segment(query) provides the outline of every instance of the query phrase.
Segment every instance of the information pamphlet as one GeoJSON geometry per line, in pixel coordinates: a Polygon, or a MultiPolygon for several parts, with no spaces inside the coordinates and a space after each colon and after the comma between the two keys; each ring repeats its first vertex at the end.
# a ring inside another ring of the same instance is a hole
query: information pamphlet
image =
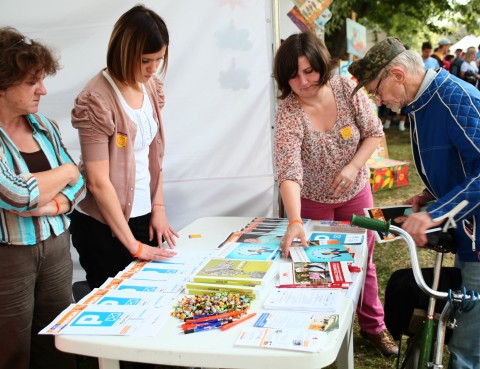
{"type": "Polygon", "coordinates": [[[322,332],[332,332],[339,328],[339,314],[326,314],[307,312],[300,312],[293,314],[286,311],[276,311],[274,312],[264,312],[260,314],[253,326],[259,328],[295,329],[306,330],[310,330],[322,332]]]}
{"type": "MultiPolygon", "coordinates": [[[[393,225],[401,228],[407,217],[413,213],[412,206],[408,205],[399,205],[397,206],[377,207],[364,209],[365,216],[368,217],[386,222],[386,221],[390,221],[392,226],[393,225]]],[[[400,239],[402,238],[391,233],[386,234],[385,232],[378,231],[374,231],[376,241],[380,243],[389,242],[400,239]]],[[[436,232],[442,231],[440,227],[436,227],[428,230],[427,233],[436,232]]]]}
{"type": "Polygon", "coordinates": [[[268,284],[275,276],[278,269],[274,267],[274,261],[256,260],[241,260],[233,259],[211,258],[208,262],[201,267],[198,271],[193,274],[190,281],[199,282],[220,284],[243,285],[252,286],[268,284]]]}
{"type": "Polygon", "coordinates": [[[300,351],[311,352],[319,352],[326,346],[332,334],[338,331],[339,323],[339,317],[337,314],[327,315],[316,313],[305,313],[299,312],[295,314],[277,311],[279,312],[268,312],[262,313],[252,327],[245,327],[236,341],[235,345],[300,351]]]}
{"type": "Polygon", "coordinates": [[[346,241],[351,241],[350,245],[362,245],[364,235],[355,234],[355,235],[340,234],[314,233],[311,236],[308,242],[309,246],[305,247],[300,245],[290,247],[290,253],[291,257],[294,262],[319,262],[342,261],[353,262],[354,260],[349,251],[346,241]]]}
{"type": "Polygon", "coordinates": [[[313,311],[325,314],[338,314],[342,307],[342,304],[345,303],[344,292],[340,289],[326,289],[316,288],[312,289],[306,288],[274,288],[267,296],[263,305],[265,309],[284,310],[292,310],[296,312],[303,311],[313,311]]]}
{"type": "Polygon", "coordinates": [[[348,266],[348,262],[337,261],[333,262],[301,262],[279,263],[279,283],[278,287],[283,288],[316,288],[320,287],[327,288],[348,288],[352,282],[352,278],[348,266]]]}
{"type": "Polygon", "coordinates": [[[217,250],[214,256],[220,258],[246,260],[276,260],[280,255],[280,243],[250,243],[228,242],[221,247],[221,248],[217,250]]]}
{"type": "Polygon", "coordinates": [[[56,335],[56,334],[87,335],[124,335],[155,336],[158,331],[168,318],[171,307],[161,308],[155,308],[139,306],[125,305],[107,305],[85,304],[76,304],[69,307],[56,317],[52,322],[39,332],[39,334],[56,335]]]}
{"type": "Polygon", "coordinates": [[[325,347],[328,341],[328,334],[324,332],[312,330],[302,330],[293,328],[289,329],[263,328],[248,327],[244,328],[237,340],[235,341],[235,345],[240,346],[245,346],[266,348],[291,350],[309,352],[318,352],[322,350],[322,347],[325,347]]]}
{"type": "Polygon", "coordinates": [[[322,232],[333,232],[346,233],[353,234],[351,233],[361,234],[365,234],[365,229],[361,228],[354,225],[351,225],[349,221],[320,220],[309,220],[307,224],[306,223],[306,228],[309,233],[322,232]]]}

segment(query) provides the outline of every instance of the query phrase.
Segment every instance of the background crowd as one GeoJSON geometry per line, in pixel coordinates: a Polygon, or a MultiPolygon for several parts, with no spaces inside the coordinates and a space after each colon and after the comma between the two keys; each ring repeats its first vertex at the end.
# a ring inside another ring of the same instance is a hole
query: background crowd
{"type": "MultiPolygon", "coordinates": [[[[448,38],[444,38],[439,41],[437,46],[434,48],[431,42],[427,41],[423,42],[420,53],[423,61],[425,70],[432,69],[443,68],[451,74],[473,85],[480,90],[480,47],[470,46],[465,50],[458,48],[455,50],[451,50],[452,43],[448,38]]],[[[383,129],[389,129],[393,121],[398,121],[398,129],[404,132],[406,122],[408,125],[408,118],[402,109],[401,113],[396,113],[384,106],[379,108],[379,115],[383,123],[383,129]]]]}

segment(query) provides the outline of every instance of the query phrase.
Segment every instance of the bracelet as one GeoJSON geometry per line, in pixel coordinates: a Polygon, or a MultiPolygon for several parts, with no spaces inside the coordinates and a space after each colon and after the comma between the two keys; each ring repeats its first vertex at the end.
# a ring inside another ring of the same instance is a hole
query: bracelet
{"type": "Polygon", "coordinates": [[[55,202],[56,206],[56,211],[54,215],[58,215],[60,212],[60,204],[57,198],[55,196],[52,200],[55,202]]]}
{"type": "Polygon", "coordinates": [[[296,223],[302,224],[303,227],[303,221],[300,219],[296,219],[291,221],[290,221],[288,225],[289,226],[290,226],[295,223],[296,223]]]}
{"type": "Polygon", "coordinates": [[[143,245],[139,240],[138,242],[138,248],[135,254],[131,254],[132,257],[137,258],[139,257],[143,249],[143,245]]]}
{"type": "Polygon", "coordinates": [[[165,208],[165,204],[163,203],[154,203],[152,206],[152,208],[156,206],[163,207],[165,208]]]}

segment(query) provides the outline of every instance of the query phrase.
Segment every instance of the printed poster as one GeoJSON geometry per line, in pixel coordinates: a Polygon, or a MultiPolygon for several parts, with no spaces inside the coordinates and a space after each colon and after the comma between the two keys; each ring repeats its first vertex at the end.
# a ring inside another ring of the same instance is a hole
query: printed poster
{"type": "Polygon", "coordinates": [[[346,20],[347,44],[347,53],[357,56],[361,58],[365,56],[367,50],[366,47],[366,28],[360,24],[348,18],[346,20]]]}

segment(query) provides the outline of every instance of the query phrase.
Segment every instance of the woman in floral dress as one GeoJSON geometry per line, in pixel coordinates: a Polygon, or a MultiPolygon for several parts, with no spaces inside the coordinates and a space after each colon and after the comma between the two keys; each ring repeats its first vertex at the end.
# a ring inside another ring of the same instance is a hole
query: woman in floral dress
{"type": "MultiPolygon", "coordinates": [[[[302,222],[302,218],[321,220],[350,220],[352,214],[363,214],[363,209],[374,206],[369,180],[370,173],[366,162],[378,145],[383,135],[382,125],[367,95],[363,92],[350,97],[356,85],[350,78],[332,74],[335,66],[325,45],[313,33],[305,32],[292,35],[283,42],[276,54],[274,64],[274,76],[280,92],[280,101],[276,115],[274,137],[274,149],[276,173],[284,206],[290,222],[282,242],[282,251],[288,257],[290,246],[294,238],[300,239],[303,245],[308,245],[302,222]]],[[[384,311],[378,296],[378,286],[375,265],[372,260],[374,245],[374,235],[368,231],[368,260],[363,298],[357,309],[358,319],[362,335],[386,356],[396,354],[398,349],[388,333],[384,321],[384,311]]],[[[381,88],[381,81],[376,91],[381,88]]]]}

